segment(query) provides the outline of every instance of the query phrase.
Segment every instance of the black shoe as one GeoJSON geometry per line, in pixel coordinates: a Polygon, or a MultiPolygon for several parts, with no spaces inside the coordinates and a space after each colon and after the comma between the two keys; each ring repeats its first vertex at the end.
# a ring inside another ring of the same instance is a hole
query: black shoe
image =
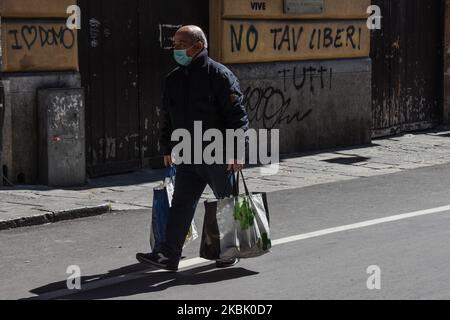
{"type": "Polygon", "coordinates": [[[232,267],[236,265],[240,262],[240,259],[238,258],[234,258],[230,260],[220,260],[216,261],[216,268],[227,268],[232,267]]]}
{"type": "Polygon", "coordinates": [[[139,253],[136,255],[136,259],[141,263],[142,263],[154,266],[161,269],[174,272],[178,271],[178,261],[177,263],[173,261],[172,261],[163,254],[159,253],[155,252],[157,253],[153,253],[147,254],[139,253]]]}

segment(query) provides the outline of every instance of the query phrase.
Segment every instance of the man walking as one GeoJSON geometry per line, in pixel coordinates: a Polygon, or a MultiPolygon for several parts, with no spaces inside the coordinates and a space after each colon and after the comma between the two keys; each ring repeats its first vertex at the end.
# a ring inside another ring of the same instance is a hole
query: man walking
{"type": "MultiPolygon", "coordinates": [[[[165,166],[170,166],[174,164],[172,153],[173,144],[170,137],[175,129],[185,129],[194,137],[194,122],[201,121],[203,130],[218,129],[225,135],[227,129],[241,129],[245,131],[249,129],[249,122],[238,80],[229,69],[208,57],[208,43],[204,33],[198,26],[184,26],[176,32],[174,40],[174,58],[179,66],[167,76],[163,101],[160,147],[164,157],[165,166]]],[[[166,233],[166,241],[161,248],[155,248],[151,254],[137,254],[138,261],[171,271],[177,271],[184,243],[197,206],[201,196],[208,184],[218,199],[228,197],[232,194],[234,172],[241,170],[243,166],[241,161],[236,160],[228,161],[225,157],[223,162],[211,165],[205,164],[203,160],[201,164],[177,163],[177,174],[174,193],[166,233]]],[[[217,268],[229,267],[239,263],[238,258],[227,261],[216,261],[217,268]]],[[[190,150],[192,159],[194,159],[193,151],[195,147],[190,150]]],[[[236,154],[233,159],[239,159],[236,154]]]]}

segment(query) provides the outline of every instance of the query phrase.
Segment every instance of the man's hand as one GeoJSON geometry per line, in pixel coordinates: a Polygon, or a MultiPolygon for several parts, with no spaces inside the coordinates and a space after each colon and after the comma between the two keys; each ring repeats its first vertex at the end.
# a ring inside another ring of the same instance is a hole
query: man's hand
{"type": "Polygon", "coordinates": [[[173,159],[171,155],[167,155],[165,156],[164,157],[164,163],[165,167],[169,167],[173,165],[174,163],[173,159]]]}
{"type": "Polygon", "coordinates": [[[242,170],[243,170],[244,165],[240,162],[242,161],[235,160],[234,161],[230,161],[232,162],[230,163],[227,170],[229,171],[238,172],[242,170]]]}

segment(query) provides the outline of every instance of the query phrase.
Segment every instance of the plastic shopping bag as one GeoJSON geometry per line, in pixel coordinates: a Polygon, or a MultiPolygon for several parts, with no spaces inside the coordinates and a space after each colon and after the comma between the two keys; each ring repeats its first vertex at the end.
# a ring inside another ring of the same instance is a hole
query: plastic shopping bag
{"type": "MultiPolygon", "coordinates": [[[[150,245],[152,250],[158,250],[164,242],[166,238],[166,230],[175,186],[176,174],[176,170],[173,165],[167,172],[164,182],[153,190],[154,194],[151,222],[150,245]]],[[[193,220],[186,239],[185,246],[199,237],[197,229],[193,220]]]]}
{"type": "Polygon", "coordinates": [[[211,202],[205,202],[205,216],[200,253],[200,257],[210,260],[225,260],[233,258],[252,258],[261,256],[269,253],[272,246],[270,233],[269,212],[267,202],[267,197],[265,193],[250,194],[246,187],[246,194],[211,202]]]}

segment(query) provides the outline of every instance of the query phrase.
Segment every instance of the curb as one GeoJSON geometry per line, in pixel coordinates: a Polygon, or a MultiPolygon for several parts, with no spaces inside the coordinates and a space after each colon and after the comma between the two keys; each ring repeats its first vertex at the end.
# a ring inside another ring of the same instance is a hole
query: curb
{"type": "Polygon", "coordinates": [[[40,225],[60,222],[63,221],[72,220],[89,217],[101,215],[112,212],[111,204],[105,204],[103,205],[67,210],[44,213],[41,215],[30,216],[21,218],[3,221],[0,221],[0,231],[5,230],[15,229],[23,227],[35,226],[40,225]]]}

